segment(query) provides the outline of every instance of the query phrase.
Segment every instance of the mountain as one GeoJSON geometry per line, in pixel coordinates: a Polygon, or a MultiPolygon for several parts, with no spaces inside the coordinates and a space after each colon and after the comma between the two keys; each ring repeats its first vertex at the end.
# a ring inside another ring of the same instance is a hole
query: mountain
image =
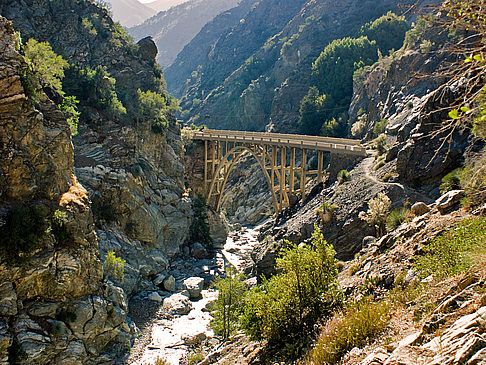
{"type": "Polygon", "coordinates": [[[147,3],[144,4],[144,5],[154,10],[158,13],[158,12],[165,11],[173,7],[188,1],[189,0],[157,0],[147,3]]]}
{"type": "Polygon", "coordinates": [[[151,16],[155,15],[157,11],[152,8],[141,3],[137,0],[107,0],[108,4],[112,5],[110,9],[113,15],[113,19],[120,22],[123,26],[127,27],[131,27],[141,23],[151,16]]]}
{"type": "Polygon", "coordinates": [[[151,35],[159,50],[159,54],[157,60],[162,67],[166,67],[170,65],[178,54],[183,48],[201,29],[207,22],[211,20],[217,15],[235,6],[239,0],[191,0],[162,12],[135,27],[129,29],[129,33],[137,40],[151,35]]]}
{"type": "Polygon", "coordinates": [[[182,100],[183,118],[198,125],[204,123],[213,128],[256,130],[271,129],[275,131],[295,132],[301,100],[307,93],[311,84],[311,65],[331,41],[353,35],[366,23],[373,20],[407,2],[395,0],[368,1],[348,0],[338,2],[327,0],[300,1],[278,0],[263,0],[256,3],[245,17],[231,26],[219,26],[223,31],[218,38],[208,32],[209,27],[219,28],[215,21],[224,21],[217,18],[188,44],[165,73],[169,90],[182,100]],[[203,32],[210,34],[207,38],[203,32]]]}

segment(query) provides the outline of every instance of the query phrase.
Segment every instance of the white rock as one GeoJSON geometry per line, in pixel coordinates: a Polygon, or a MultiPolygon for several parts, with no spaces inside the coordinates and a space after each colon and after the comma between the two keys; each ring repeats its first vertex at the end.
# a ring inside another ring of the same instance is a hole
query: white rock
{"type": "Polygon", "coordinates": [[[204,279],[199,277],[191,277],[183,281],[183,287],[189,291],[190,297],[191,298],[196,299],[200,297],[202,289],[203,289],[204,279]]]}

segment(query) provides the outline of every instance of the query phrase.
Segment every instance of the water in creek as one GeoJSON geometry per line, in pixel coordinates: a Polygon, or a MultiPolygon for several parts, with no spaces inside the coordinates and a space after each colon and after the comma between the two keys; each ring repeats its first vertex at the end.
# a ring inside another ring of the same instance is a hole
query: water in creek
{"type": "MultiPolygon", "coordinates": [[[[212,318],[209,313],[208,304],[217,298],[217,292],[212,288],[201,291],[201,299],[191,301],[192,309],[186,314],[179,315],[170,313],[159,303],[149,300],[145,298],[131,301],[130,305],[136,307],[136,312],[144,312],[138,320],[134,319],[141,331],[128,359],[127,364],[140,365],[155,364],[157,358],[165,359],[169,364],[188,364],[191,351],[200,347],[216,347],[219,343],[209,325],[212,318]]],[[[238,230],[230,232],[223,248],[218,250],[214,258],[210,260],[180,259],[173,263],[171,274],[175,277],[179,286],[186,278],[194,276],[203,277],[207,282],[222,273],[227,266],[231,265],[239,271],[243,271],[252,265],[251,253],[258,240],[260,226],[254,227],[243,227],[238,230]]]]}

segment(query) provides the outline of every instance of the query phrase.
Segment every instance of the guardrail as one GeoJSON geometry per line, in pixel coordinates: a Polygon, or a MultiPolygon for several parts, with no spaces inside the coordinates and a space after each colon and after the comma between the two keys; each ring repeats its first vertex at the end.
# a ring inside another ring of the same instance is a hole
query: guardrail
{"type": "Polygon", "coordinates": [[[326,151],[331,152],[342,152],[342,153],[366,156],[366,149],[360,145],[360,141],[358,140],[339,138],[302,135],[260,132],[235,131],[221,130],[206,130],[200,131],[186,131],[193,139],[248,143],[259,143],[273,145],[277,144],[282,146],[326,151]]]}

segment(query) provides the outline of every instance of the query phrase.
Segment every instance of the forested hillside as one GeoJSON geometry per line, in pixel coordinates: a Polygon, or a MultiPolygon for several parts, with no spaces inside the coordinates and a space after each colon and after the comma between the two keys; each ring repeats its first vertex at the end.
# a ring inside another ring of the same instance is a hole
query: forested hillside
{"type": "MultiPolygon", "coordinates": [[[[166,72],[169,89],[182,99],[183,119],[217,128],[254,130],[299,131],[298,123],[301,101],[315,83],[312,64],[332,41],[347,37],[358,38],[365,35],[366,30],[360,29],[367,23],[373,21],[392,10],[398,13],[398,5],[405,2],[386,0],[371,3],[350,0],[342,2],[322,1],[277,1],[263,0],[254,5],[248,14],[232,26],[226,26],[226,30],[217,40],[208,36],[205,47],[201,46],[203,33],[195,37],[200,41],[189,44],[166,72]],[[201,54],[201,49],[205,49],[205,57],[200,60],[198,65],[189,70],[187,63],[194,64],[192,55],[201,54]],[[182,83],[186,84],[181,90],[182,83]]],[[[371,63],[378,58],[378,53],[369,54],[363,64],[371,63]]],[[[374,46],[370,47],[389,49],[400,46],[388,45],[374,46]]],[[[344,109],[343,101],[331,107],[344,109]]],[[[349,100],[349,81],[347,81],[347,96],[349,100]]],[[[372,35],[368,41],[373,42],[372,35]]]]}

